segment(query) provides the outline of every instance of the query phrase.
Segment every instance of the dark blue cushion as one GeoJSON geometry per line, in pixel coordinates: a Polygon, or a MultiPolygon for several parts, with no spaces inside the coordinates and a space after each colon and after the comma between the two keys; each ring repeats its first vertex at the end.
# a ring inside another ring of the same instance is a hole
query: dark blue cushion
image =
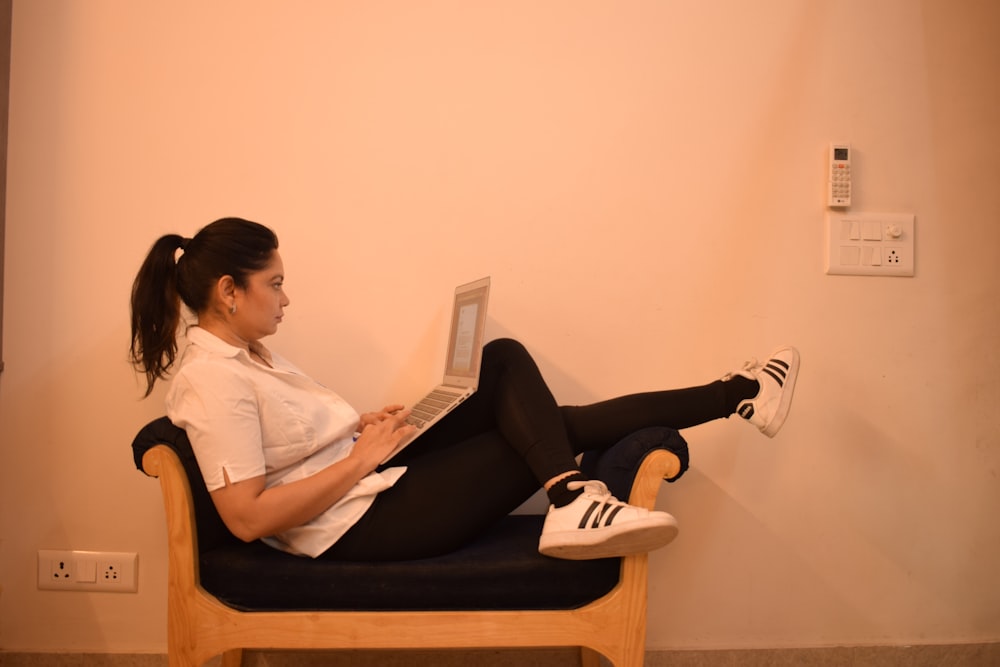
{"type": "MultiPolygon", "coordinates": [[[[227,605],[247,611],[293,610],[441,610],[566,609],[579,607],[609,592],[619,582],[620,560],[567,561],[543,557],[537,551],[543,516],[517,515],[504,518],[480,540],[448,555],[428,559],[385,563],[355,563],[296,557],[269,547],[260,542],[244,543],[229,533],[217,513],[203,482],[185,433],[162,417],[143,428],[133,442],[133,455],[140,470],[142,455],[152,446],[163,443],[175,449],[183,462],[194,496],[200,556],[201,585],[227,605]]],[[[601,456],[585,455],[586,465],[620,497],[627,497],[636,470],[647,452],[664,447],[677,452],[686,464],[687,447],[675,430],[649,428],[621,441],[601,456]]]]}
{"type": "Polygon", "coordinates": [[[243,544],[228,529],[216,511],[196,461],[194,453],[185,431],[177,427],[165,416],[151,422],[139,431],[132,444],[135,465],[141,470],[142,456],[152,447],[159,444],[165,444],[171,447],[178,455],[187,475],[193,496],[199,550],[203,552],[210,551],[220,546],[238,544],[243,544]]]}
{"type": "Polygon", "coordinates": [[[675,476],[667,480],[672,483],[678,480],[689,468],[689,453],[687,443],[676,430],[664,427],[651,427],[634,432],[604,452],[586,452],[581,461],[581,469],[589,478],[603,480],[615,497],[627,501],[635,477],[646,454],[656,449],[665,449],[678,456],[680,463],[680,470],[675,476]]]}

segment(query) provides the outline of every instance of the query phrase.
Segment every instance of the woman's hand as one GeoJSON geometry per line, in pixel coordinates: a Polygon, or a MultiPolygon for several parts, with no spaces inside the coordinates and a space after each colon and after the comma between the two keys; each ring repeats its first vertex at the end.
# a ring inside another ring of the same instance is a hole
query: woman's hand
{"type": "Polygon", "coordinates": [[[356,441],[351,455],[362,459],[373,470],[402,444],[410,438],[416,430],[414,426],[404,423],[411,411],[406,409],[401,405],[389,405],[380,412],[362,414],[359,428],[360,434],[356,441]]]}
{"type": "Polygon", "coordinates": [[[360,415],[360,423],[358,428],[358,432],[362,432],[366,426],[376,424],[387,419],[391,418],[404,409],[404,405],[395,404],[384,407],[380,412],[364,413],[360,415]]]}

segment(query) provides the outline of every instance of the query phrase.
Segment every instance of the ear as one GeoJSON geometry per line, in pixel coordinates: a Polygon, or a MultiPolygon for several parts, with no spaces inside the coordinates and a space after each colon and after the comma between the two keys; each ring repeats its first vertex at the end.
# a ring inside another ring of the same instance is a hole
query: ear
{"type": "Polygon", "coordinates": [[[217,280],[214,291],[217,301],[222,304],[227,310],[232,303],[234,298],[236,287],[234,279],[228,275],[224,275],[217,280]]]}

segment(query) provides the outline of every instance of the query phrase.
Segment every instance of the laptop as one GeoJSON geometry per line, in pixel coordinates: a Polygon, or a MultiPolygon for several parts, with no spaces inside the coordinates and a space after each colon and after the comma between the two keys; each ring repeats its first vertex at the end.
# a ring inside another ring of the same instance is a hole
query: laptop
{"type": "Polygon", "coordinates": [[[384,463],[415,440],[462,402],[474,394],[478,387],[484,341],[487,306],[491,279],[486,277],[479,280],[459,286],[455,289],[445,365],[442,381],[419,400],[410,404],[411,414],[406,421],[417,429],[413,436],[401,443],[383,462],[384,463]]]}

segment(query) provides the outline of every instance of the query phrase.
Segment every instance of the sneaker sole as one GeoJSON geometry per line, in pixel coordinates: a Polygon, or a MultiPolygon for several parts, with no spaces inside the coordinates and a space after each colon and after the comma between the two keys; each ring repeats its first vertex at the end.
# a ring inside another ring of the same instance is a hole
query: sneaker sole
{"type": "Polygon", "coordinates": [[[539,552],[547,556],[570,560],[587,560],[627,556],[639,553],[646,553],[669,544],[678,535],[678,527],[675,518],[663,512],[661,517],[651,517],[643,522],[643,526],[637,528],[633,523],[590,530],[575,530],[552,533],[542,535],[539,542],[539,552]]]}
{"type": "Polygon", "coordinates": [[[778,408],[771,420],[761,431],[766,437],[774,437],[783,425],[789,413],[799,370],[800,358],[798,350],[792,346],[792,359],[784,381],[781,398],[778,408]]]}

